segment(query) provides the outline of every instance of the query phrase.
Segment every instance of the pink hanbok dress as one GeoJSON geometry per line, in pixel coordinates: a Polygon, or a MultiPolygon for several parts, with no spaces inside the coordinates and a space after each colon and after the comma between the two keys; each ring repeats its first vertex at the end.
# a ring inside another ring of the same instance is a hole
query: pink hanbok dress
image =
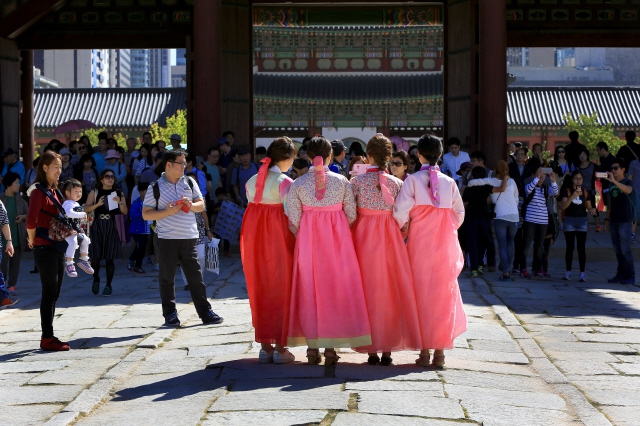
{"type": "Polygon", "coordinates": [[[420,350],[422,346],[413,280],[405,243],[399,226],[393,217],[393,205],[383,199],[381,184],[385,185],[391,198],[387,201],[393,202],[399,193],[403,181],[389,174],[380,173],[378,167],[370,167],[366,174],[353,177],[351,181],[357,205],[358,217],[352,232],[356,252],[361,272],[371,328],[372,345],[355,348],[359,352],[369,353],[408,350],[420,350]]]}
{"type": "Polygon", "coordinates": [[[289,314],[289,304],[295,237],[290,231],[287,217],[284,212],[284,204],[291,185],[293,181],[274,166],[260,174],[254,176],[246,183],[246,192],[249,203],[243,218],[240,240],[241,255],[255,332],[255,340],[260,343],[286,345],[289,314]],[[258,181],[261,177],[264,181],[256,188],[258,181]]]}
{"type": "Polygon", "coordinates": [[[356,207],[351,186],[348,180],[324,167],[326,190],[320,200],[316,193],[316,179],[313,169],[293,182],[287,199],[286,212],[292,225],[298,228],[294,255],[293,276],[290,310],[288,341],[289,346],[308,346],[312,348],[329,347],[353,347],[371,345],[371,334],[360,272],[356,255],[350,233],[350,225],[356,221],[356,207]]]}
{"type": "Polygon", "coordinates": [[[439,203],[431,192],[428,165],[406,179],[396,200],[394,211],[394,217],[399,225],[403,227],[410,219],[410,224],[407,248],[412,271],[418,311],[423,349],[452,349],[455,338],[466,330],[467,320],[457,280],[463,266],[463,255],[459,245],[457,231],[464,219],[464,206],[455,181],[442,173],[437,172],[437,192],[439,196],[439,203]]]}

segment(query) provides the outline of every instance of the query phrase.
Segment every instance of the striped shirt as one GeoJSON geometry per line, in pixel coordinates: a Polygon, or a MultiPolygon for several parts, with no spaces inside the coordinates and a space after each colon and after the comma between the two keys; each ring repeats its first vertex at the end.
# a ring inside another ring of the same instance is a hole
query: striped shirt
{"type": "MultiPolygon", "coordinates": [[[[0,228],[4,226],[4,225],[8,225],[9,223],[8,215],[5,207],[3,203],[0,200],[0,228]]],[[[1,240],[0,242],[0,248],[2,247],[1,240]]]]}
{"type": "MultiPolygon", "coordinates": [[[[545,196],[545,188],[536,186],[539,182],[538,178],[534,178],[531,183],[527,185],[525,189],[527,198],[530,196],[532,191],[534,191],[533,197],[527,207],[526,212],[525,221],[528,222],[538,224],[548,224],[548,211],[545,196]]],[[[550,198],[558,195],[558,188],[557,183],[552,182],[548,189],[547,197],[550,198]]]]}
{"type": "MultiPolygon", "coordinates": [[[[199,234],[194,211],[190,211],[186,213],[181,210],[175,214],[156,221],[158,238],[165,239],[197,239],[199,234]]],[[[181,199],[184,195],[193,201],[202,198],[198,185],[192,178],[185,176],[180,177],[176,184],[170,183],[163,175],[157,180],[156,185],[159,185],[160,195],[157,205],[157,210],[165,210],[169,204],[181,199]],[[193,189],[188,184],[187,179],[191,179],[192,183],[193,189]]],[[[150,185],[144,200],[144,206],[156,209],[156,201],[153,193],[153,189],[150,185]]]]}

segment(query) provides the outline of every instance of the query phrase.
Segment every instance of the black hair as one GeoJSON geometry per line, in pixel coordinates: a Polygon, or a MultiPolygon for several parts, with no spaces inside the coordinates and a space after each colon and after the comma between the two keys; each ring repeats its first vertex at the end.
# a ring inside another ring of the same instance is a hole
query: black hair
{"type": "Polygon", "coordinates": [[[16,173],[10,171],[6,173],[4,177],[2,177],[2,184],[5,188],[5,189],[13,184],[16,180],[20,180],[20,176],[16,173]]]}
{"type": "Polygon", "coordinates": [[[625,132],[625,139],[630,143],[636,140],[636,134],[634,131],[628,130],[630,131],[625,132]]]}
{"type": "Polygon", "coordinates": [[[306,145],[302,145],[298,150],[298,153],[303,152],[301,151],[307,152],[307,147],[306,145]]]}
{"type": "Polygon", "coordinates": [[[302,142],[302,145],[305,146],[306,146],[306,144],[313,138],[311,137],[305,137],[302,142]]]}
{"type": "Polygon", "coordinates": [[[227,193],[226,189],[222,187],[218,187],[220,188],[216,188],[215,192],[215,196],[222,195],[226,195],[227,193]]]}
{"type": "Polygon", "coordinates": [[[482,179],[486,177],[486,171],[484,167],[482,166],[475,166],[471,171],[471,175],[473,179],[482,179]]]}
{"type": "Polygon", "coordinates": [[[103,132],[105,131],[98,133],[98,141],[104,139],[108,141],[108,136],[107,132],[103,132]]]}
{"type": "Polygon", "coordinates": [[[611,165],[618,164],[620,168],[627,170],[627,165],[624,159],[620,157],[615,157],[612,162],[611,160],[611,165]]]}
{"type": "Polygon", "coordinates": [[[222,137],[226,138],[228,135],[232,135],[235,139],[235,134],[231,131],[227,131],[222,134],[222,137]]]}
{"type": "Polygon", "coordinates": [[[71,190],[74,188],[82,188],[82,182],[76,179],[72,178],[63,183],[63,194],[66,199],[66,192],[71,190]]]}
{"type": "Polygon", "coordinates": [[[427,160],[431,166],[435,166],[438,160],[443,152],[443,147],[442,140],[435,135],[431,133],[422,136],[418,142],[418,150],[419,154],[427,160]]]}
{"type": "Polygon", "coordinates": [[[164,172],[167,162],[173,162],[176,158],[180,156],[184,156],[187,162],[188,153],[184,149],[178,148],[176,149],[168,150],[163,153],[161,161],[158,165],[156,165],[154,169],[154,173],[159,176],[164,172]]]}
{"type": "Polygon", "coordinates": [[[482,160],[483,163],[486,163],[486,155],[481,151],[475,151],[470,154],[470,159],[473,159],[482,160]]]}
{"type": "Polygon", "coordinates": [[[308,161],[302,158],[296,158],[293,163],[293,167],[297,169],[302,169],[306,167],[307,169],[309,166],[308,161]]]}
{"type": "Polygon", "coordinates": [[[590,153],[587,147],[585,146],[581,146],[577,152],[578,159],[580,155],[580,154],[584,152],[587,156],[587,159],[591,158],[590,157],[590,153]]]}
{"type": "Polygon", "coordinates": [[[212,154],[213,151],[218,151],[219,154],[220,152],[220,150],[218,146],[214,146],[210,148],[209,148],[207,152],[208,155],[212,154]]]}
{"type": "Polygon", "coordinates": [[[579,135],[580,134],[576,131],[571,131],[568,136],[571,141],[573,142],[578,141],[579,135]]]}
{"type": "Polygon", "coordinates": [[[138,185],[138,190],[139,192],[146,191],[148,188],[150,184],[149,182],[140,182],[138,185]]]}
{"type": "Polygon", "coordinates": [[[317,135],[311,139],[312,140],[308,143],[307,150],[308,156],[313,160],[316,156],[320,156],[324,161],[332,155],[332,148],[331,144],[327,138],[321,135],[317,135]]]}
{"type": "Polygon", "coordinates": [[[522,147],[523,144],[520,142],[514,142],[514,148],[516,148],[516,150],[522,147]]]}
{"type": "Polygon", "coordinates": [[[584,174],[580,170],[576,169],[571,174],[571,179],[572,179],[577,175],[579,175],[584,178],[584,174]]]}
{"type": "Polygon", "coordinates": [[[149,131],[145,131],[142,135],[143,138],[145,135],[153,136],[152,135],[149,131]]]}
{"type": "Polygon", "coordinates": [[[603,149],[607,151],[609,151],[609,149],[607,143],[603,141],[596,143],[596,148],[599,149],[603,149]]]}
{"type": "Polygon", "coordinates": [[[84,168],[84,164],[85,162],[90,160],[92,164],[92,168],[93,167],[97,166],[94,158],[92,154],[88,153],[85,154],[81,156],[79,163],[81,168],[84,168]]]}
{"type": "Polygon", "coordinates": [[[185,161],[188,163],[192,163],[193,167],[196,167],[197,165],[197,157],[195,153],[190,153],[185,157],[185,161]]]}
{"type": "Polygon", "coordinates": [[[450,137],[447,142],[447,146],[449,147],[453,145],[461,146],[461,142],[459,138],[455,137],[450,137]]]}
{"type": "Polygon", "coordinates": [[[267,153],[267,148],[263,146],[260,146],[256,148],[255,153],[257,155],[266,155],[267,153]]]}
{"type": "Polygon", "coordinates": [[[542,165],[540,159],[536,157],[533,157],[528,160],[527,164],[527,168],[530,170],[532,174],[535,174],[537,171],[542,165]]]}
{"type": "Polygon", "coordinates": [[[362,146],[359,142],[352,142],[349,148],[349,155],[352,156],[366,156],[366,154],[362,146]]]}

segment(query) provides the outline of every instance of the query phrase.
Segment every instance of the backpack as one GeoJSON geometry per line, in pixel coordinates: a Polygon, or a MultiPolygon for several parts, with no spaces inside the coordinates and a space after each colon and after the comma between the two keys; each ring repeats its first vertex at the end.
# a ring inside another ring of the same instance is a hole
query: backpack
{"type": "MultiPolygon", "coordinates": [[[[158,204],[160,196],[160,190],[156,180],[152,185],[152,189],[155,201],[156,201],[156,205],[155,210],[158,210],[158,204]]],[[[194,182],[192,178],[188,177],[187,178],[187,182],[191,190],[193,191],[194,186],[194,182]]],[[[154,223],[155,225],[155,220],[154,223]]]]}

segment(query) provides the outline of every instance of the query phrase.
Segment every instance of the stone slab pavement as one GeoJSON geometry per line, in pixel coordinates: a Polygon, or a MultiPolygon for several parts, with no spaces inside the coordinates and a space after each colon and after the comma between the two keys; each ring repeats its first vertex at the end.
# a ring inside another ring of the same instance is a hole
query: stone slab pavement
{"type": "Polygon", "coordinates": [[[71,352],[48,353],[39,350],[39,278],[29,273],[33,262],[25,255],[17,289],[21,300],[18,306],[0,311],[0,384],[4,407],[0,412],[0,425],[114,425],[118,424],[243,425],[251,423],[269,425],[423,425],[428,426],[481,425],[639,425],[640,406],[640,287],[606,284],[614,263],[588,261],[588,283],[562,282],[563,261],[551,260],[552,281],[516,280],[510,283],[498,283],[496,273],[472,281],[464,271],[459,279],[469,323],[468,331],[456,340],[454,349],[446,353],[447,368],[441,372],[415,367],[416,353],[395,353],[392,367],[366,365],[366,356],[342,349],[340,362],[333,368],[304,365],[304,348],[291,349],[299,361],[290,365],[260,365],[257,361],[258,346],[253,340],[250,310],[239,255],[223,258],[220,277],[207,272],[205,277],[214,310],[226,319],[221,325],[202,326],[179,277],[176,282],[182,328],[163,328],[156,274],[136,275],[127,271],[122,260],[117,263],[113,297],[94,296],[91,292],[91,277],[83,274],[73,280],[66,277],[54,322],[57,337],[71,342],[71,352]]]}

